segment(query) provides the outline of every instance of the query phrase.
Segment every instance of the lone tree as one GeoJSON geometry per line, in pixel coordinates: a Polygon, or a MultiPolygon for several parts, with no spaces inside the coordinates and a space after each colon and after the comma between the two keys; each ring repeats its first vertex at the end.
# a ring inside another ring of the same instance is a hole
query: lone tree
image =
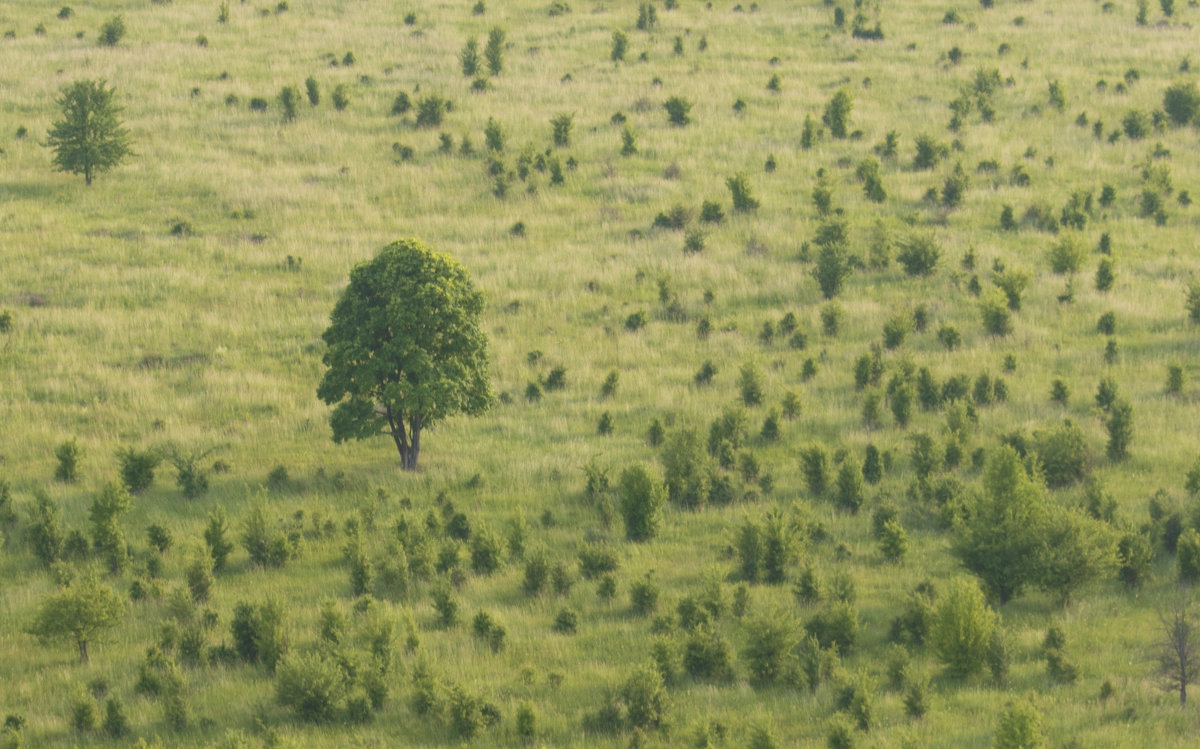
{"type": "Polygon", "coordinates": [[[386,246],[373,260],[354,267],[348,285],[333,310],[329,327],[322,336],[328,347],[322,361],[328,368],[316,392],[323,401],[335,407],[330,418],[334,442],[367,438],[383,432],[391,436],[401,456],[402,470],[417,470],[421,431],[454,413],[478,414],[493,402],[488,370],[487,337],[478,324],[484,300],[463,267],[449,256],[429,250],[417,239],[404,239],[386,246]]]}
{"type": "Polygon", "coordinates": [[[56,170],[84,175],[86,185],[91,185],[94,176],[118,165],[129,153],[129,134],[118,118],[121,108],[115,104],[113,89],[105,88],[105,81],[82,80],[74,83],[63,90],[59,103],[64,118],[54,123],[48,133],[48,144],[56,152],[53,160],[56,170]]]}
{"type": "Polygon", "coordinates": [[[124,602],[112,588],[100,582],[94,571],[88,571],[66,587],[43,601],[28,632],[45,641],[56,640],[73,640],[78,648],[81,663],[88,663],[88,643],[96,638],[104,630],[117,625],[124,614],[124,602]]]}
{"type": "Polygon", "coordinates": [[[1177,603],[1172,611],[1165,613],[1159,610],[1160,630],[1160,639],[1157,644],[1159,649],[1158,656],[1161,674],[1165,677],[1167,686],[1172,691],[1178,691],[1181,709],[1187,705],[1187,686],[1196,680],[1197,670],[1200,666],[1200,652],[1197,648],[1195,633],[1195,624],[1190,617],[1185,606],[1177,603]]]}

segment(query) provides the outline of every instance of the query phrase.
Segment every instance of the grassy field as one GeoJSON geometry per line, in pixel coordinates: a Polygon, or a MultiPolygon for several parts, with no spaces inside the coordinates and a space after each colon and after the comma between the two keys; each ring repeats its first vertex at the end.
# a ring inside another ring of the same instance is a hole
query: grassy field
{"type": "MultiPolygon", "coordinates": [[[[1200,343],[1185,306],[1186,284],[1200,269],[1194,241],[1200,214],[1185,196],[1200,185],[1196,127],[1153,126],[1139,139],[1121,130],[1129,111],[1160,111],[1167,86],[1192,79],[1195,6],[1150,7],[1141,26],[1134,2],[844,3],[841,28],[832,2],[657,3],[655,27],[637,30],[639,3],[470,2],[385,3],[335,0],[279,4],[218,3],[97,1],[62,15],[44,3],[9,0],[0,9],[0,167],[0,313],[11,313],[11,329],[0,334],[0,472],[17,510],[0,550],[0,713],[23,717],[26,746],[129,745],[71,727],[71,694],[100,679],[124,701],[134,737],[166,746],[628,746],[744,746],[764,727],[778,746],[824,746],[837,717],[838,684],[854,674],[874,684],[871,730],[851,732],[857,746],[990,747],[1009,700],[1031,700],[1054,747],[1192,746],[1200,718],[1163,687],[1154,662],[1161,612],[1183,597],[1173,555],[1159,547],[1146,584],[1130,590],[1112,574],[1079,590],[1066,606],[1036,589],[996,607],[1013,651],[1008,679],[950,677],[929,646],[911,649],[913,670],[930,678],[931,709],[916,720],[888,684],[889,626],[916,585],[966,575],[935,506],[911,497],[910,434],[927,433],[944,447],[947,413],[915,408],[907,428],[896,424],[884,398],[878,425],[864,424],[862,404],[908,362],[938,378],[1003,376],[1008,399],[979,407],[958,468],[937,471],[979,492],[973,453],[990,454],[1003,436],[1073,422],[1086,434],[1089,472],[1115,500],[1114,529],[1148,527],[1150,497],[1195,522],[1184,478],[1200,452],[1200,343]],[[398,237],[416,237],[462,262],[484,293],[497,407],[479,418],[450,420],[424,436],[421,471],[404,475],[388,439],[334,445],[317,391],[328,316],[352,268],[398,237]],[[225,508],[234,540],[255,507],[301,542],[294,558],[278,569],[255,566],[239,543],[208,599],[207,646],[226,644],[238,602],[282,601],[293,654],[316,650],[322,601],[334,599],[361,638],[372,620],[395,622],[389,698],[368,722],[305,723],[275,701],[275,677],[266,666],[222,661],[185,666],[187,727],[169,726],[160,699],[134,692],[147,648],[188,624],[175,600],[210,513],[225,508]],[[121,522],[134,558],[128,571],[103,578],[123,596],[149,576],[148,525],[168,528],[176,542],[161,558],[160,593],[134,602],[81,666],[70,643],[44,647],[26,630],[55,581],[25,542],[37,490],[62,508],[66,527],[88,533],[91,500],[118,472],[117,449],[173,447],[219,464],[206,495],[185,500],[167,463],[121,522]],[[591,718],[663,642],[679,654],[690,636],[674,618],[681,599],[715,589],[729,603],[740,583],[734,549],[740,526],[773,510],[826,536],[803,541],[782,585],[751,584],[746,614],[724,613],[711,627],[731,647],[732,678],[670,680],[666,724],[648,733],[597,731],[591,718]],[[585,495],[586,466],[616,478],[635,461],[661,469],[648,427],[699,431],[729,408],[743,407],[750,435],[744,446],[772,483],[732,477],[739,499],[691,512],[669,504],[656,539],[630,544],[610,498],[585,495]],[[859,640],[819,686],[751,686],[742,650],[756,616],[805,624],[822,606],[798,602],[791,585],[808,566],[854,584],[859,640]],[[401,595],[377,581],[374,617],[358,616],[343,548],[352,518],[377,569],[386,567],[398,519],[416,525],[456,512],[506,537],[524,528],[524,556],[511,549],[495,575],[472,574],[467,547],[433,531],[436,548],[461,557],[458,574],[432,574],[401,595]],[[93,183],[53,171],[45,139],[61,88],[81,78],[103,78],[116,89],[135,154],[93,183]],[[840,464],[876,445],[891,463],[856,515],[809,491],[798,456],[817,442],[840,464]],[[497,708],[500,722],[464,739],[446,715],[418,715],[412,704],[417,663],[497,708]],[[987,297],[998,268],[1025,270],[1030,280],[1008,336],[989,336],[969,288],[975,275],[987,297]],[[841,218],[857,265],[832,302],[813,280],[819,227],[841,218]],[[1134,434],[1127,460],[1106,458],[1104,415],[1093,397],[1104,376],[1133,404],[1134,434]],[[929,325],[883,355],[879,387],[855,388],[854,363],[880,341],[887,320],[923,309],[929,325]],[[515,173],[522,153],[561,163],[562,185],[535,167],[497,197],[483,131],[492,117],[507,135],[502,170],[515,173]],[[479,90],[461,73],[458,52],[496,27],[506,32],[502,71],[479,90]],[[885,560],[871,534],[872,510],[895,502],[912,546],[900,563],[885,560]],[[605,545],[618,561],[615,598],[604,600],[577,567],[584,545],[605,545]],[[909,277],[895,260],[898,242],[932,235],[942,254],[931,276],[909,277]],[[567,591],[525,595],[526,560],[541,550],[574,581],[567,591]],[[1071,685],[1049,679],[1041,645],[1049,627],[1060,627],[1080,674],[1071,685]],[[391,114],[397,94],[444,96],[452,105],[439,127],[417,127],[414,112],[391,114]],[[953,132],[950,104],[991,69],[999,73],[986,122],[975,105],[953,132]],[[1057,219],[1075,191],[1095,196],[1082,228],[1038,229],[1037,214],[1057,219]],[[277,94],[314,78],[321,100],[284,123],[277,94]],[[505,625],[508,645],[498,654],[471,634],[471,618],[483,610],[505,625]],[[757,436],[764,418],[792,392],[801,406],[774,443],[757,436]],[[820,124],[827,103],[841,89],[853,96],[847,139],[820,124]],[[1077,273],[1053,274],[1047,253],[1067,237],[1087,249],[1077,273]],[[439,628],[430,593],[453,576],[460,623],[439,628]],[[83,451],[78,481],[54,481],[56,446],[73,438],[83,451]],[[654,615],[632,613],[629,591],[651,571],[662,593],[654,615]],[[807,338],[803,349],[760,333],[790,312],[807,338]],[[919,135],[945,143],[947,156],[931,170],[912,166],[919,135]],[[887,200],[869,201],[854,171],[876,157],[887,200]],[[744,172],[760,207],[736,213],[725,180],[744,172]],[[1101,234],[1109,238],[1116,280],[1107,292],[1094,288],[1101,234]],[[939,194],[957,164],[970,180],[960,205],[944,207],[939,194]],[[738,374],[748,364],[761,376],[762,405],[743,405],[738,374]],[[566,386],[530,401],[525,393],[555,367],[565,367],[566,386]],[[100,25],[121,13],[128,31],[115,48],[97,45],[100,25]],[[654,227],[655,216],[679,204],[693,215],[685,231],[654,227]],[[671,126],[662,103],[675,95],[693,103],[688,126],[671,126]],[[836,211],[820,217],[811,197],[822,173],[836,211]],[[520,736],[515,715],[526,702],[538,717],[533,739],[520,736]],[[551,119],[572,115],[569,145],[553,145],[551,119]],[[579,614],[576,635],[551,631],[562,608],[579,614]],[[849,31],[858,12],[883,40],[855,39],[849,31]],[[892,238],[886,267],[869,262],[880,233],[892,238]],[[700,223],[701,201],[721,203],[724,222],[700,223]],[[1162,198],[1162,220],[1142,215],[1145,190],[1162,198]],[[629,37],[624,62],[609,59],[616,29],[629,37]],[[823,131],[810,149],[800,145],[806,116],[823,131]],[[1183,390],[1167,393],[1168,366],[1183,368],[1183,390]],[[935,335],[947,325],[963,340],[951,351],[935,335]],[[624,125],[636,135],[637,154],[621,154],[624,125]],[[1097,333],[1098,317],[1115,312],[1115,335],[1097,333]],[[836,305],[841,323],[831,335],[821,316],[836,305]],[[895,156],[878,155],[889,131],[898,137],[895,156]],[[1056,379],[1070,390],[1066,404],[1050,400],[1056,379]],[[710,385],[694,378],[706,360],[716,368],[710,385]],[[330,102],[340,84],[349,100],[340,112],[330,102]],[[648,324],[633,332],[625,321],[640,311],[648,324]],[[1001,230],[1005,205],[1020,226],[1001,230]]],[[[1053,505],[1084,506],[1083,483],[1049,493],[1053,505]]]]}

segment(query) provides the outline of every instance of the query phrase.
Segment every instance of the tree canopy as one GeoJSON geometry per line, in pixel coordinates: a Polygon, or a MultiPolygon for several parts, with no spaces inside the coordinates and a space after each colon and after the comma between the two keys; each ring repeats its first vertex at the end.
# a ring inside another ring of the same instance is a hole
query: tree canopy
{"type": "Polygon", "coordinates": [[[322,336],[328,347],[322,361],[328,367],[316,393],[334,409],[330,419],[334,442],[366,438],[382,433],[393,437],[405,471],[417,469],[422,430],[455,413],[478,414],[492,404],[486,334],[478,327],[484,299],[462,266],[447,255],[429,250],[417,239],[403,239],[386,246],[373,260],[354,267],[348,285],[333,310],[329,327],[322,336]]]}
{"type": "Polygon", "coordinates": [[[114,100],[114,90],[105,87],[105,81],[85,80],[75,82],[64,89],[58,102],[62,112],[62,119],[55,122],[48,132],[48,144],[55,152],[53,163],[58,171],[84,175],[86,185],[90,186],[95,175],[115,167],[130,153],[130,136],[118,118],[121,110],[114,100]]]}
{"type": "Polygon", "coordinates": [[[29,631],[43,640],[73,640],[78,648],[81,662],[88,662],[88,643],[96,638],[102,631],[117,625],[124,614],[124,601],[111,587],[100,582],[94,572],[90,570],[42,602],[29,631]]]}

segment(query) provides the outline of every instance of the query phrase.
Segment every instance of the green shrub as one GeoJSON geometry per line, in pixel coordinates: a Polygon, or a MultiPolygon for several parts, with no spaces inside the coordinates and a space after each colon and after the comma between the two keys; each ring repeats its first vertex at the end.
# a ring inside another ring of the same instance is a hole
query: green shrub
{"type": "Polygon", "coordinates": [[[734,212],[753,212],[760,206],[759,201],[753,197],[748,178],[744,172],[739,172],[726,179],[726,184],[731,193],[734,212]]]}
{"type": "Polygon", "coordinates": [[[664,107],[668,114],[668,120],[671,125],[681,127],[686,125],[690,122],[689,113],[693,105],[692,102],[677,96],[672,96],[664,102],[664,107]]]}
{"type": "Polygon", "coordinates": [[[308,77],[305,81],[306,96],[312,107],[318,106],[320,99],[320,90],[318,82],[312,77],[308,77]]]}
{"type": "Polygon", "coordinates": [[[630,725],[635,728],[646,729],[656,728],[664,719],[669,706],[669,699],[661,675],[653,665],[645,665],[636,669],[624,684],[621,690],[621,696],[625,704],[627,719],[630,725]]]}
{"type": "Polygon", "coordinates": [[[926,170],[934,167],[949,154],[949,148],[946,144],[939,142],[931,136],[925,134],[916,137],[916,153],[912,167],[917,170],[926,170]]]}
{"type": "Polygon", "coordinates": [[[83,453],[74,438],[58,445],[55,451],[55,456],[58,462],[54,474],[56,480],[67,483],[74,483],[78,478],[78,466],[83,453]]]}
{"type": "Polygon", "coordinates": [[[120,476],[128,491],[133,494],[139,494],[149,488],[153,481],[154,471],[162,460],[161,454],[154,450],[139,451],[133,448],[122,448],[117,451],[120,476]]]}
{"type": "Polygon", "coordinates": [[[628,468],[622,473],[618,487],[619,504],[626,529],[626,539],[633,541],[645,541],[655,536],[661,521],[662,508],[665,502],[667,494],[661,480],[650,473],[646,466],[637,464],[628,468]]]}
{"type": "Polygon", "coordinates": [[[746,638],[742,653],[742,657],[749,671],[749,678],[752,685],[759,686],[770,685],[781,681],[786,677],[793,651],[798,642],[798,630],[790,617],[781,614],[756,616],[745,624],[746,638]]]}
{"type": "Polygon", "coordinates": [[[1188,528],[1179,535],[1176,544],[1178,575],[1180,581],[1186,583],[1193,583],[1200,580],[1200,535],[1194,528],[1188,528]]]}
{"type": "Polygon", "coordinates": [[[126,32],[126,27],[124,21],[123,16],[118,14],[105,22],[101,27],[98,41],[101,46],[116,46],[124,36],[126,32]]]}
{"type": "Polygon", "coordinates": [[[846,138],[848,134],[848,127],[850,114],[853,108],[853,97],[847,88],[840,88],[827,104],[822,117],[822,121],[829,129],[832,136],[839,139],[846,138]]]}
{"type": "Polygon", "coordinates": [[[417,127],[427,128],[440,126],[448,109],[448,102],[438,94],[428,94],[418,99],[415,104],[416,112],[416,123],[417,127]]]}
{"type": "Polygon", "coordinates": [[[488,40],[484,52],[484,56],[489,73],[494,76],[498,76],[503,70],[503,56],[506,40],[506,34],[504,30],[498,27],[494,27],[489,31],[488,40]]]}
{"type": "Polygon", "coordinates": [[[1174,124],[1180,126],[1196,122],[1200,112],[1200,88],[1192,81],[1181,81],[1169,86],[1164,93],[1163,108],[1174,124]]]}
{"type": "Polygon", "coordinates": [[[614,62],[624,61],[628,48],[628,36],[622,31],[618,29],[613,32],[612,37],[612,44],[610,54],[610,59],[614,62]]]}
{"type": "Polygon", "coordinates": [[[995,613],[988,607],[982,592],[974,581],[957,578],[948,585],[948,589],[941,595],[934,611],[931,634],[931,639],[938,656],[953,676],[965,677],[982,670],[987,661],[988,646],[996,623],[995,613]]]}
{"type": "Polygon", "coordinates": [[[1047,485],[1054,488],[1068,486],[1084,479],[1090,470],[1091,457],[1083,430],[1073,423],[1067,421],[1058,426],[1034,432],[1032,450],[1036,452],[1041,463],[1047,485]]]}
{"type": "Polygon", "coordinates": [[[306,655],[290,655],[282,660],[277,670],[275,689],[276,700],[281,706],[289,708],[302,720],[315,723],[325,723],[333,721],[345,706],[346,682],[344,674],[335,662],[314,653],[306,655]]]}
{"type": "Polygon", "coordinates": [[[659,596],[659,587],[652,577],[652,573],[647,573],[642,580],[633,583],[630,587],[631,604],[634,612],[639,615],[644,616],[654,611],[657,607],[659,596]]]}
{"type": "Polygon", "coordinates": [[[123,701],[117,696],[113,695],[106,700],[105,715],[101,728],[103,733],[107,736],[114,739],[121,739],[129,735],[131,728],[125,709],[123,701]]]}
{"type": "Polygon", "coordinates": [[[1079,271],[1087,255],[1087,250],[1076,236],[1067,236],[1054,244],[1049,251],[1048,258],[1052,271],[1057,274],[1073,274],[1079,271]]]}
{"type": "Polygon", "coordinates": [[[1048,745],[1043,733],[1040,714],[1030,703],[1023,701],[1010,701],[1001,717],[993,743],[993,749],[1043,749],[1048,745]]]}
{"type": "Polygon", "coordinates": [[[991,294],[980,300],[979,307],[982,320],[986,332],[993,336],[1003,337],[1012,332],[1011,313],[1003,295],[991,294]]]}

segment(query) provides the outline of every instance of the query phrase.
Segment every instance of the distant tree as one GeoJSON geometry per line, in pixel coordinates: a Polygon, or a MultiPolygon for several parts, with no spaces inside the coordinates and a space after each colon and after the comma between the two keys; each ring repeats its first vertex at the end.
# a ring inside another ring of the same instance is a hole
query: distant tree
{"type": "Polygon", "coordinates": [[[82,80],[64,88],[58,101],[63,117],[49,129],[47,144],[56,152],[53,160],[56,170],[84,175],[86,185],[90,186],[96,174],[110,170],[130,154],[128,131],[123,127],[118,117],[121,111],[114,101],[114,90],[105,87],[105,81],[82,80]]]}
{"type": "Polygon", "coordinates": [[[306,94],[311,106],[316,107],[320,101],[320,92],[319,85],[315,78],[309,76],[305,81],[306,94]]]}
{"type": "Polygon", "coordinates": [[[643,465],[637,464],[626,469],[621,475],[618,485],[618,494],[620,510],[625,523],[627,539],[633,541],[645,541],[656,535],[661,519],[662,508],[666,499],[666,491],[660,479],[655,476],[643,465]]]}
{"type": "Polygon", "coordinates": [[[753,196],[747,175],[741,171],[726,179],[726,183],[731,193],[734,211],[738,213],[755,211],[760,205],[758,200],[753,196]]]}
{"type": "Polygon", "coordinates": [[[318,389],[318,396],[334,408],[331,419],[334,440],[363,439],[381,433],[391,435],[401,457],[402,470],[417,470],[422,430],[455,413],[478,414],[490,406],[492,399],[488,370],[487,337],[478,324],[484,301],[463,267],[449,256],[429,250],[418,239],[405,239],[386,246],[373,260],[356,266],[350,273],[350,282],[333,310],[330,327],[322,335],[328,348],[322,359],[327,368],[318,389]]]}
{"type": "Polygon", "coordinates": [[[43,640],[71,640],[77,646],[81,664],[89,661],[88,645],[104,631],[117,625],[124,615],[124,601],[108,586],[99,581],[94,571],[89,570],[76,578],[67,586],[43,601],[28,632],[43,640]]]}

